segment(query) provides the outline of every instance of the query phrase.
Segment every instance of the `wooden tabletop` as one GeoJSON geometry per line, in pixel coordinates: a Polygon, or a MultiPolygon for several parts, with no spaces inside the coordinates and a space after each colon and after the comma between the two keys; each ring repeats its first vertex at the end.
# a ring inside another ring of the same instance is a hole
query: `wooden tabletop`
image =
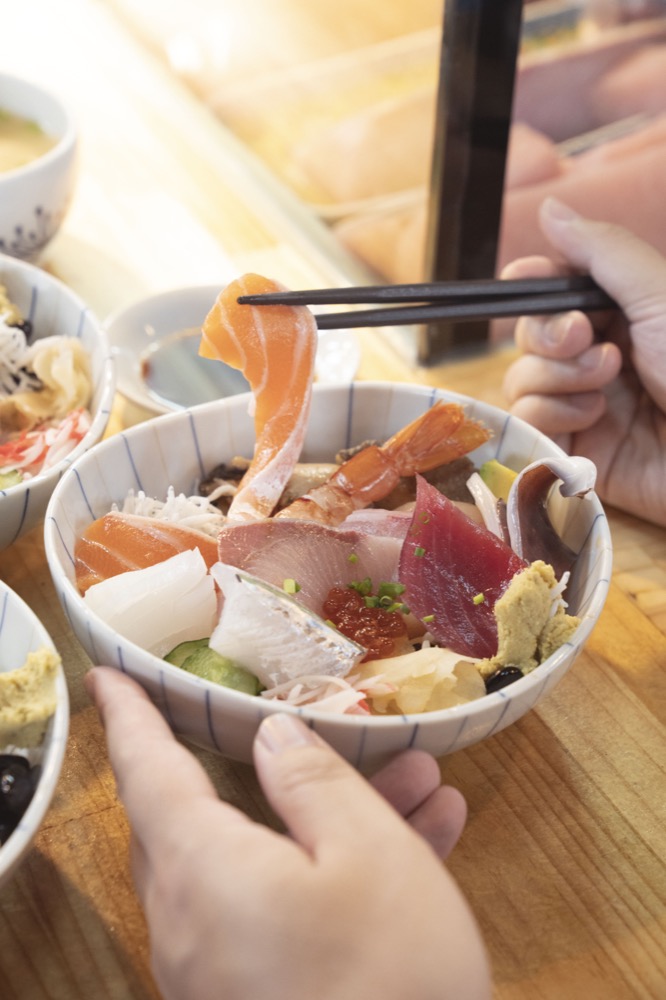
{"type": "MultiPolygon", "coordinates": [[[[666,995],[665,905],[666,801],[664,794],[666,678],[666,533],[633,518],[609,510],[615,548],[615,569],[607,605],[583,655],[539,707],[485,742],[440,761],[444,779],[462,789],[470,807],[468,827],[449,864],[479,918],[491,956],[498,999],[515,1000],[660,998],[666,995]]],[[[0,37],[2,67],[50,82],[72,101],[82,126],[81,178],[71,214],[41,263],[70,283],[101,316],[145,293],[182,284],[214,282],[254,264],[282,279],[342,280],[354,267],[296,213],[254,197],[224,130],[118,13],[124,5],[88,0],[26,0],[13,5],[0,37]]],[[[0,554],[0,576],[35,609],[63,657],[71,695],[71,730],[65,764],[55,799],[31,854],[0,896],[0,996],[5,1000],[144,1000],[159,997],[149,970],[147,932],[128,872],[128,826],[117,799],[100,726],[81,684],[88,662],[61,613],[47,567],[39,528],[0,554]]],[[[444,386],[501,404],[501,374],[513,355],[508,348],[426,369],[414,368],[401,344],[370,330],[360,335],[362,359],[358,377],[395,379],[444,386]]],[[[223,796],[258,820],[275,824],[251,768],[196,751],[223,796]]],[[[335,27],[345,1],[281,0],[285,27],[305,23],[339,47],[344,41],[335,27]]],[[[389,23],[393,4],[351,2],[359,30],[379,38],[425,24],[389,23]]],[[[118,396],[109,432],[151,416],[118,396]]],[[[437,5],[411,4],[417,20],[437,5]]],[[[260,0],[243,4],[257,16],[260,0]]]]}

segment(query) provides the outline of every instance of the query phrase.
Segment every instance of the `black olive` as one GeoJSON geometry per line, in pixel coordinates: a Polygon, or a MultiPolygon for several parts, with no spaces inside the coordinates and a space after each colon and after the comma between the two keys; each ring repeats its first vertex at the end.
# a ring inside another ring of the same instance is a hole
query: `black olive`
{"type": "Polygon", "coordinates": [[[5,754],[0,756],[0,821],[7,822],[18,821],[25,811],[31,800],[35,789],[36,781],[29,763],[23,756],[5,754]]]}
{"type": "Polygon", "coordinates": [[[524,676],[520,668],[513,666],[508,666],[501,669],[485,680],[486,690],[487,693],[493,693],[505,687],[524,676]]]}

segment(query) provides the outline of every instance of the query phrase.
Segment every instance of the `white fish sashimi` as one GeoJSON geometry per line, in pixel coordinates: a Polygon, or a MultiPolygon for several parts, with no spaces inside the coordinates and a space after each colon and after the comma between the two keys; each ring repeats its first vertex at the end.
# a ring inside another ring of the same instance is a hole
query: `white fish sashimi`
{"type": "Polygon", "coordinates": [[[268,688],[300,676],[319,674],[344,677],[362,658],[367,650],[340,633],[284,592],[229,565],[217,562],[210,571],[225,597],[220,619],[209,641],[210,648],[241,664],[256,676],[268,688]]]}
{"type": "Polygon", "coordinates": [[[396,582],[402,541],[400,537],[367,535],[363,532],[326,526],[315,522],[284,519],[259,522],[223,528],[218,537],[219,561],[236,567],[281,589],[285,579],[293,579],[299,584],[298,602],[319,614],[331,588],[369,577],[376,582],[396,582]]]}
{"type": "Polygon", "coordinates": [[[89,608],[124,637],[158,656],[163,656],[181,642],[210,636],[217,614],[217,599],[214,582],[198,548],[181,552],[168,559],[149,567],[120,574],[93,585],[86,591],[84,599],[89,608]]]}

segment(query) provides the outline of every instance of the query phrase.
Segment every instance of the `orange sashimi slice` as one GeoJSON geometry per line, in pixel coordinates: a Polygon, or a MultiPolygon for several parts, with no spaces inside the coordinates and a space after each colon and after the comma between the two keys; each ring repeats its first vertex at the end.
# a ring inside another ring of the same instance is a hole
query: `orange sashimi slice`
{"type": "Polygon", "coordinates": [[[209,567],[218,560],[216,539],[201,532],[175,523],[133,515],[111,512],[91,523],[77,541],[74,550],[76,583],[82,595],[92,585],[124,572],[146,568],[186,550],[198,548],[209,567]]]}
{"type": "Polygon", "coordinates": [[[239,486],[228,513],[228,520],[257,520],[271,515],[300,455],[309,417],[317,340],[316,322],[310,310],[302,306],[265,305],[260,306],[242,305],[237,302],[239,295],[271,293],[284,290],[283,286],[269,279],[253,274],[247,274],[224,288],[204,322],[199,353],[204,357],[221,360],[245,374],[254,395],[255,446],[253,459],[239,486]]]}

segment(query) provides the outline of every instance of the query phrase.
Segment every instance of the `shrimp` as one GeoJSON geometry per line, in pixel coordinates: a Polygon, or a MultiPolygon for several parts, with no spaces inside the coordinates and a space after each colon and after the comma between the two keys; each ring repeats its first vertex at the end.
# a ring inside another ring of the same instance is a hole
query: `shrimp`
{"type": "Polygon", "coordinates": [[[277,513],[275,518],[294,518],[315,520],[330,525],[341,524],[349,514],[387,496],[402,477],[428,471],[469,453],[489,439],[490,433],[483,425],[466,417],[463,409],[459,404],[440,401],[422,415],[399,431],[382,446],[370,445],[358,452],[338,468],[326,483],[312,490],[277,513]]]}
{"type": "Polygon", "coordinates": [[[308,308],[277,305],[252,306],[236,302],[240,295],[282,291],[282,285],[254,274],[246,274],[223,289],[204,322],[199,353],[205,357],[221,360],[242,371],[250,384],[254,397],[255,446],[253,458],[240,483],[227,514],[229,522],[259,520],[269,516],[276,506],[301,452],[310,412],[315,355],[318,339],[316,321],[308,308]]]}

